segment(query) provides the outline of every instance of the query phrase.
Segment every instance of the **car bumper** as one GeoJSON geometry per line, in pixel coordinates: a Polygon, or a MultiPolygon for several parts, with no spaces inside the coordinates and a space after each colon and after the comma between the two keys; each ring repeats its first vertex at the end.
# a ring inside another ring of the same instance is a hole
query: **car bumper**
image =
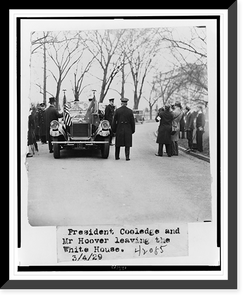
{"type": "Polygon", "coordinates": [[[90,145],[99,144],[106,144],[110,142],[108,141],[91,141],[87,140],[89,141],[53,141],[50,143],[55,144],[86,144],[90,145]]]}

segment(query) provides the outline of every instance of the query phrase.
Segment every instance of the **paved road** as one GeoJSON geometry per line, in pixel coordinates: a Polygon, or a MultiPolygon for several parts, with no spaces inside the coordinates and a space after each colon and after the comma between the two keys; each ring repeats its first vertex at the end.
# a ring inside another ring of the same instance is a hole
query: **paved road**
{"type": "Polygon", "coordinates": [[[126,161],[124,157],[124,148],[121,148],[121,159],[117,161],[114,158],[114,147],[111,147],[109,159],[102,159],[100,153],[75,150],[61,151],[61,159],[54,159],[52,154],[48,154],[48,146],[39,144],[39,154],[31,158],[27,158],[29,167],[28,216],[31,225],[79,225],[102,224],[140,224],[174,222],[190,222],[211,220],[211,187],[210,164],[181,152],[178,157],[158,157],[154,155],[157,150],[154,133],[157,128],[157,123],[145,123],[136,125],[136,132],[133,136],[133,146],[131,150],[131,161],[126,161]]]}

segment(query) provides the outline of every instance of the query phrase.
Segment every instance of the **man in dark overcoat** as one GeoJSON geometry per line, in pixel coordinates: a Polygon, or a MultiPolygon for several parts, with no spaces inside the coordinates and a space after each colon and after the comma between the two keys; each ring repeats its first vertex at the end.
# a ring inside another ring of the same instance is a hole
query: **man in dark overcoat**
{"type": "Polygon", "coordinates": [[[203,136],[205,124],[205,116],[203,112],[203,109],[202,105],[198,105],[197,110],[198,108],[198,113],[196,117],[196,135],[197,149],[199,152],[203,152],[203,136]]]}
{"type": "Polygon", "coordinates": [[[186,105],[185,122],[185,130],[187,134],[188,146],[187,152],[188,151],[194,151],[193,148],[193,137],[194,125],[194,121],[196,116],[196,112],[192,110],[188,104],[186,105]]]}
{"type": "Polygon", "coordinates": [[[158,143],[158,153],[155,153],[156,156],[163,156],[163,145],[165,145],[166,149],[167,156],[171,158],[172,153],[172,149],[171,142],[172,144],[171,137],[172,125],[173,115],[171,111],[170,110],[170,106],[165,104],[164,111],[162,111],[157,115],[155,120],[158,122],[160,121],[156,143],[158,143]]]}
{"type": "Polygon", "coordinates": [[[55,107],[55,105],[56,101],[54,97],[50,97],[49,100],[50,106],[46,109],[45,114],[46,130],[46,134],[48,143],[49,151],[51,154],[53,151],[53,149],[51,141],[52,140],[50,134],[50,122],[53,120],[57,120],[58,122],[58,118],[59,118],[63,117],[63,113],[59,113],[55,107]]]}
{"type": "Polygon", "coordinates": [[[109,99],[109,105],[106,106],[105,111],[104,119],[109,121],[111,127],[110,134],[110,145],[114,145],[112,143],[113,134],[112,125],[115,109],[114,102],[114,98],[110,98],[112,99],[109,99]]]}
{"type": "Polygon", "coordinates": [[[39,129],[39,133],[41,140],[42,144],[46,143],[46,131],[45,114],[45,103],[40,103],[38,110],[38,119],[39,129]]]}
{"type": "Polygon", "coordinates": [[[125,147],[125,152],[126,160],[129,161],[130,159],[130,147],[132,147],[132,136],[135,132],[135,122],[132,110],[127,107],[127,102],[130,100],[126,98],[121,98],[121,107],[116,110],[115,112],[113,121],[112,126],[113,132],[116,133],[115,148],[115,158],[116,160],[120,159],[119,154],[120,156],[120,147],[125,147]]]}

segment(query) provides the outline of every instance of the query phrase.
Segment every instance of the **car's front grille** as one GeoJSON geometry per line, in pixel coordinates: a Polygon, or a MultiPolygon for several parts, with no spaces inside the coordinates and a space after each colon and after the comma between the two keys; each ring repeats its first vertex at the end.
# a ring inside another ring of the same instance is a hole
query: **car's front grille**
{"type": "Polygon", "coordinates": [[[90,137],[90,124],[72,124],[71,131],[71,136],[74,137],[90,137]]]}

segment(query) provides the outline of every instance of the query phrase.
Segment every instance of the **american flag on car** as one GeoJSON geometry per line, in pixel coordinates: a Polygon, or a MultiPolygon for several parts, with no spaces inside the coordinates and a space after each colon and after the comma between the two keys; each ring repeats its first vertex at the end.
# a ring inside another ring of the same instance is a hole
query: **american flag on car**
{"type": "Polygon", "coordinates": [[[69,112],[69,108],[66,102],[64,105],[64,119],[65,125],[70,126],[72,125],[72,119],[69,112]]]}

